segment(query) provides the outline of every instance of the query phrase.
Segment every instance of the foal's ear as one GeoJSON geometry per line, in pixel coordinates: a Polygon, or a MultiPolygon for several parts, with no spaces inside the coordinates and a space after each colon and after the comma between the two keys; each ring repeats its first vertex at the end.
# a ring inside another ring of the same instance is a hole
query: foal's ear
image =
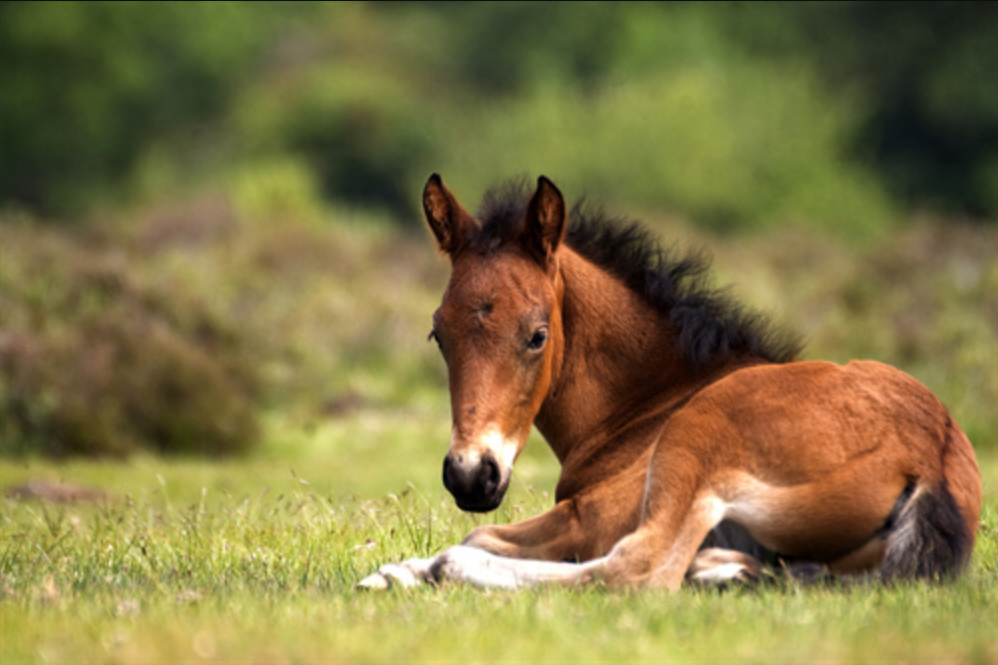
{"type": "Polygon", "coordinates": [[[564,236],[567,223],[567,210],[563,196],[556,186],[544,176],[539,176],[537,189],[528,203],[525,224],[525,238],[531,251],[544,262],[551,258],[564,236]]]}
{"type": "Polygon", "coordinates": [[[477,226],[475,221],[461,206],[443,184],[439,175],[434,173],[425,185],[423,193],[423,209],[427,222],[435,237],[441,250],[452,257],[462,249],[477,226]]]}

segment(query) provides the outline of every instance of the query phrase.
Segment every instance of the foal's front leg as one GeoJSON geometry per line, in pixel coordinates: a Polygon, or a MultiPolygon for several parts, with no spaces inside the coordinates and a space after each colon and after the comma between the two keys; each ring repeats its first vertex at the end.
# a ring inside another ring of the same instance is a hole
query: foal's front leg
{"type": "Polygon", "coordinates": [[[396,587],[407,588],[421,585],[426,582],[434,581],[430,571],[433,564],[437,557],[425,559],[411,559],[398,563],[382,565],[378,571],[364,578],[357,584],[358,588],[374,590],[383,590],[396,587]]]}
{"type": "Polygon", "coordinates": [[[603,582],[612,588],[635,587],[663,587],[674,590],[679,588],[701,543],[708,533],[720,520],[719,502],[711,496],[694,498],[690,503],[660,502],[656,512],[634,533],[621,540],[607,556],[579,564],[559,562],[517,559],[495,555],[475,547],[455,546],[432,559],[417,559],[385,566],[377,573],[361,581],[360,586],[367,588],[407,587],[424,582],[434,582],[447,579],[489,588],[514,589],[544,585],[570,585],[603,582]]]}
{"type": "Polygon", "coordinates": [[[396,587],[409,588],[427,582],[434,583],[445,580],[465,583],[480,587],[512,590],[545,585],[572,585],[592,581],[606,561],[606,557],[581,564],[508,558],[496,555],[474,547],[459,545],[450,548],[433,559],[413,559],[401,563],[382,566],[377,573],[367,577],[357,585],[362,588],[383,589],[396,587]]]}
{"type": "Polygon", "coordinates": [[[533,560],[537,563],[589,558],[594,546],[580,520],[580,513],[574,500],[563,500],[545,513],[518,523],[505,525],[488,525],[476,528],[463,540],[461,546],[453,547],[436,557],[427,559],[412,559],[382,566],[378,572],[363,579],[358,585],[365,588],[382,589],[397,586],[407,588],[446,577],[452,579],[460,579],[483,586],[493,586],[487,582],[495,577],[489,572],[483,573],[478,583],[474,574],[466,573],[481,563],[493,571],[510,570],[510,566],[497,563],[502,560],[533,560]]]}
{"type": "MultiPolygon", "coordinates": [[[[640,499],[645,474],[636,471],[619,477],[581,495],[560,501],[550,510],[540,515],[514,524],[481,526],[475,529],[462,542],[463,549],[454,548],[458,563],[451,567],[458,571],[471,570],[477,561],[489,562],[492,570],[510,570],[514,563],[497,563],[496,558],[526,560],[531,564],[594,560],[608,553],[615,543],[637,527],[640,511],[640,499]],[[462,553],[467,549],[477,549],[496,556],[475,559],[474,555],[462,553]]],[[[384,566],[378,572],[361,581],[360,586],[369,588],[408,587],[439,578],[442,570],[444,576],[454,578],[442,564],[431,572],[434,559],[414,559],[384,566]]],[[[523,579],[541,579],[551,568],[528,567],[516,572],[523,579]]],[[[456,578],[465,579],[469,574],[457,572],[456,578]]],[[[558,568],[558,572],[571,571],[575,568],[558,568]]],[[[482,580],[492,579],[491,573],[485,573],[482,580]]]]}
{"type": "Polygon", "coordinates": [[[545,513],[513,524],[495,525],[485,525],[476,528],[464,538],[461,545],[480,549],[500,556],[519,559],[532,559],[548,561],[578,560],[592,558],[594,525],[583,525],[576,499],[562,500],[545,513]]]}
{"type": "Polygon", "coordinates": [[[630,469],[559,502],[550,510],[540,515],[514,524],[482,526],[471,532],[461,543],[506,557],[550,561],[586,561],[606,555],[618,541],[638,527],[641,513],[641,500],[644,490],[647,461],[642,459],[635,462],[630,469]]]}
{"type": "Polygon", "coordinates": [[[398,586],[405,588],[427,582],[437,582],[445,579],[487,588],[514,589],[544,585],[573,585],[602,581],[612,588],[658,586],[674,590],[679,587],[700,543],[716,522],[714,501],[699,501],[680,518],[647,522],[615,546],[609,555],[580,564],[510,558],[496,555],[475,547],[457,546],[448,549],[433,559],[413,559],[397,564],[389,564],[359,583],[361,588],[382,589],[398,586]]]}

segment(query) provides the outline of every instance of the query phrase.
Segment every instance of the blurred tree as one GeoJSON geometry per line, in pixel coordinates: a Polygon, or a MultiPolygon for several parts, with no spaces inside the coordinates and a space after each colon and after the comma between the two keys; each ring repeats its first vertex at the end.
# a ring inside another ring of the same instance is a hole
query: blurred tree
{"type": "Polygon", "coordinates": [[[208,2],[5,2],[0,3],[0,147],[0,199],[64,214],[74,211],[94,188],[100,188],[126,173],[142,150],[153,140],[211,120],[245,81],[261,44],[269,6],[257,7],[252,3],[208,2]]]}
{"type": "Polygon", "coordinates": [[[402,12],[417,4],[440,15],[445,25],[453,72],[462,85],[483,95],[519,94],[532,85],[571,81],[587,90],[612,77],[627,79],[653,69],[664,70],[691,59],[722,64],[748,58],[779,68],[791,61],[809,67],[827,89],[838,92],[859,110],[849,145],[843,146],[853,159],[873,167],[899,202],[910,208],[924,207],[988,218],[998,217],[998,87],[993,80],[998,69],[998,2],[883,2],[862,0],[842,2],[760,3],[756,2],[564,3],[553,2],[387,3],[402,12]],[[626,27],[636,19],[660,34],[659,44],[642,43],[626,27]],[[678,19],[692,29],[689,35],[667,30],[678,19]]]}
{"type": "Polygon", "coordinates": [[[621,2],[509,2],[489,1],[470,3],[432,2],[422,3],[439,11],[447,20],[452,41],[451,58],[460,76],[470,88],[484,94],[505,94],[521,92],[531,84],[547,81],[575,81],[586,87],[594,85],[616,62],[619,51],[627,46],[621,42],[626,13],[635,10],[621,2]]]}
{"type": "MultiPolygon", "coordinates": [[[[221,162],[297,155],[312,165],[328,197],[410,215],[416,184],[448,148],[464,150],[480,136],[490,107],[538,99],[542,91],[555,91],[567,106],[591,108],[621,85],[642,93],[682,75],[723,70],[779,107],[790,94],[779,82],[787,74],[815,82],[815,99],[836,99],[828,114],[845,117],[832,149],[812,159],[873,168],[872,187],[887,183],[895,198],[912,208],[924,206],[998,219],[998,36],[998,3],[968,2],[633,3],[629,2],[409,2],[378,3],[222,2],[2,2],[0,10],[0,199],[64,215],[77,210],[94,194],[119,185],[152,146],[168,146],[166,161],[215,147],[221,162]],[[258,139],[232,118],[246,105],[270,105],[269,117],[246,125],[267,136],[258,139]],[[267,154],[244,148],[249,144],[266,145],[267,154]]],[[[488,148],[477,159],[502,158],[503,144],[488,148]]],[[[752,119],[738,120],[737,133],[751,131],[752,119]]],[[[738,92],[723,82],[721,99],[738,92]]],[[[572,145],[559,156],[571,162],[572,145]]]]}
{"type": "Polygon", "coordinates": [[[434,145],[423,129],[426,121],[419,108],[399,98],[405,92],[392,88],[392,82],[369,72],[365,83],[359,91],[344,82],[351,77],[340,75],[304,82],[300,90],[291,91],[283,101],[280,115],[284,148],[304,157],[315,172],[324,197],[358,206],[384,208],[400,219],[413,218],[417,213],[416,198],[412,196],[409,187],[413,174],[426,167],[427,157],[433,153],[434,145]]]}
{"type": "Polygon", "coordinates": [[[890,2],[856,1],[850,2],[748,3],[704,3],[731,37],[755,53],[774,58],[799,57],[807,58],[832,89],[856,96],[863,108],[862,120],[854,135],[852,150],[857,157],[873,163],[897,198],[909,206],[924,206],[994,219],[998,214],[998,2],[890,2]]]}

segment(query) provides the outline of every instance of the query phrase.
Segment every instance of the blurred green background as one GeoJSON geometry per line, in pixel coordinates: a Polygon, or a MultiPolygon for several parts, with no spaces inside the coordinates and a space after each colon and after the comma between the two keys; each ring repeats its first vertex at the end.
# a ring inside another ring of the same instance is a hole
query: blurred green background
{"type": "MultiPolygon", "coordinates": [[[[809,337],[809,358],[877,358],[911,372],[944,399],[979,450],[998,450],[998,4],[970,2],[711,3],[411,2],[363,3],[249,2],[3,2],[0,17],[0,455],[23,460],[46,456],[253,455],[262,460],[338,457],[346,468],[394,450],[402,482],[418,457],[436,470],[445,445],[449,420],[443,364],[425,339],[448,272],[420,227],[419,190],[435,171],[471,210],[484,190],[510,176],[546,174],[571,198],[587,195],[612,211],[644,219],[668,243],[707,245],[715,254],[720,284],[734,283],[738,297],[809,337]],[[402,431],[413,422],[423,438],[414,443],[402,431]]],[[[354,474],[340,471],[349,489],[362,488],[354,474]]]]}

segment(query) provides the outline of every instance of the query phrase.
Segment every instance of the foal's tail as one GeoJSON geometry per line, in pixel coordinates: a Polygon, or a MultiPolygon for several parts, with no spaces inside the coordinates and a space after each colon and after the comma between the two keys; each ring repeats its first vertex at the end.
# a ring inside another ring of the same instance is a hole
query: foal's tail
{"type": "Polygon", "coordinates": [[[955,577],[967,563],[973,544],[973,538],[969,532],[968,525],[947,485],[944,481],[939,487],[914,487],[909,499],[901,509],[893,528],[887,535],[887,548],[880,570],[881,577],[886,581],[917,578],[936,579],[955,577]]]}
{"type": "Polygon", "coordinates": [[[941,457],[941,479],[937,482],[913,481],[901,496],[885,528],[887,549],[880,567],[881,577],[886,581],[920,578],[934,580],[956,577],[968,563],[976,535],[981,501],[981,486],[980,473],[969,442],[957,426],[949,420],[941,457]]]}

